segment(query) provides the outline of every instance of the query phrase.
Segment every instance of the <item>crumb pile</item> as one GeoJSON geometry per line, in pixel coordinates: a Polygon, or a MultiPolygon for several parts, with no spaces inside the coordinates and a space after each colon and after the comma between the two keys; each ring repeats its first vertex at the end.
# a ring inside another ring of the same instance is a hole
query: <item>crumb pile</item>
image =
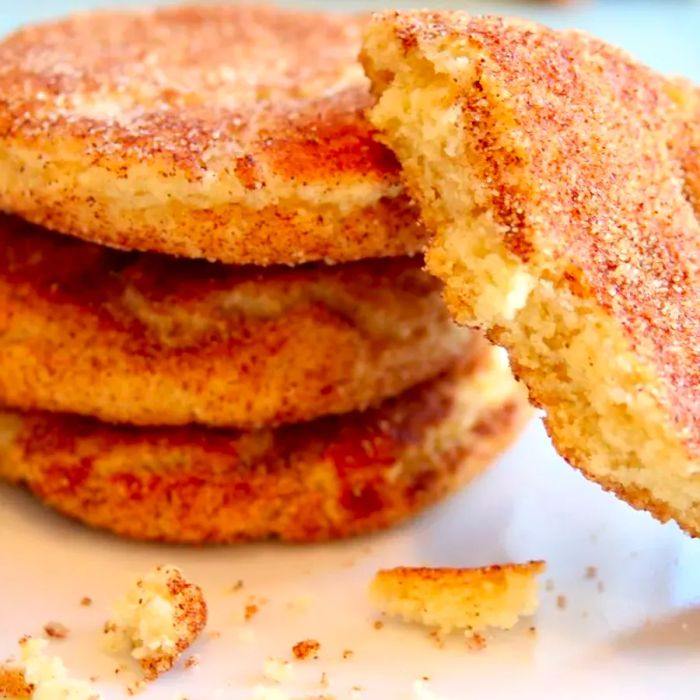
{"type": "Polygon", "coordinates": [[[20,640],[20,660],[15,668],[0,670],[0,694],[13,700],[28,699],[33,698],[37,700],[101,700],[102,696],[87,680],[71,678],[60,657],[47,655],[45,651],[48,642],[44,639],[27,637],[20,640]]]}
{"type": "Polygon", "coordinates": [[[238,5],[89,13],[20,30],[0,43],[0,303],[0,477],[28,486],[43,502],[83,522],[133,538],[188,543],[246,541],[272,537],[297,541],[332,539],[389,527],[444,497],[483,470],[512,439],[527,416],[525,396],[495,352],[476,333],[454,327],[440,298],[441,285],[422,270],[418,253],[427,237],[401,181],[399,165],[363,115],[372,100],[357,54],[366,18],[238,5]]]}
{"type": "Polygon", "coordinates": [[[205,627],[207,619],[207,606],[200,588],[184,578],[181,570],[173,566],[160,566],[137,580],[115,607],[111,618],[104,624],[104,645],[112,652],[128,651],[139,663],[147,680],[154,680],[159,674],[170,670],[179,657],[189,648],[205,627]]]}

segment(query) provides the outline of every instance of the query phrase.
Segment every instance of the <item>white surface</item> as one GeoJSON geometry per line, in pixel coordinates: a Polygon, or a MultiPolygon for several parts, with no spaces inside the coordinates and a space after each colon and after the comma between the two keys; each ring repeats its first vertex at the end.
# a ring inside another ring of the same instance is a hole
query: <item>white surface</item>
{"type": "Polygon", "coordinates": [[[107,699],[125,698],[128,679],[112,671],[122,661],[99,651],[99,631],[115,598],[126,589],[131,577],[159,563],[175,563],[204,588],[210,607],[209,631],[221,632],[220,638],[203,637],[194,650],[202,656],[198,669],[179,669],[161,678],[140,696],[144,700],[173,700],[181,694],[192,700],[250,698],[268,656],[290,658],[293,643],[311,637],[321,642],[320,660],[295,663],[294,682],[283,684],[293,698],[321,696],[318,680],[324,670],[331,684],[326,693],[343,700],[353,685],[365,688],[365,698],[388,700],[410,698],[413,679],[428,674],[431,689],[452,700],[475,697],[504,698],[699,698],[695,672],[700,661],[700,543],[687,538],[673,525],[662,526],[643,513],[636,512],[584,479],[557,459],[536,421],[513,451],[471,488],[407,527],[377,537],[332,545],[304,547],[269,545],[193,549],[129,543],[82,528],[44,510],[25,493],[0,487],[2,595],[0,599],[0,655],[12,653],[21,634],[39,634],[46,621],[61,621],[72,630],[68,641],[51,641],[50,650],[61,655],[74,675],[97,676],[107,699]],[[366,587],[376,568],[399,564],[470,565],[545,557],[556,590],[543,590],[540,613],[511,632],[492,635],[485,651],[469,651],[463,638],[455,636],[440,650],[422,629],[389,622],[380,631],[372,627],[375,616],[366,596],[366,587]],[[270,599],[249,623],[241,622],[248,595],[270,599]],[[290,609],[290,604],[309,593],[314,597],[307,610],[290,609]],[[555,600],[559,594],[567,596],[567,608],[560,611],[555,600]],[[586,567],[597,566],[598,578],[585,578],[586,567]],[[229,590],[239,578],[246,582],[242,592],[229,590]],[[79,606],[84,595],[94,598],[91,608],[79,606]],[[352,660],[340,660],[344,649],[355,651],[352,660]],[[529,634],[529,624],[537,625],[536,636],[529,634]]]}

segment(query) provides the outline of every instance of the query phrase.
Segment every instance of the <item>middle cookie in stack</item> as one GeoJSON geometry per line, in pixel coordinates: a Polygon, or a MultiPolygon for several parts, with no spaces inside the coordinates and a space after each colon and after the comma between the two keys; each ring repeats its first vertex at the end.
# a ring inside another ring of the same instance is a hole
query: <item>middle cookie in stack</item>
{"type": "Polygon", "coordinates": [[[440,287],[409,257],[363,260],[359,258],[414,253],[424,236],[402,191],[393,157],[375,143],[362,113],[369,100],[355,57],[363,19],[240,7],[208,8],[83,16],[18,33],[0,45],[0,85],[7,97],[0,109],[0,206],[14,215],[0,218],[0,401],[8,407],[0,416],[0,475],[26,485],[48,504],[87,523],[132,537],[182,542],[229,541],[271,537],[300,541],[341,537],[389,526],[449,493],[485,467],[514,436],[527,413],[525,400],[506,367],[479,337],[451,325],[440,298],[440,287]],[[151,252],[120,252],[32,226],[26,219],[95,242],[224,261],[183,260],[151,252]],[[308,263],[322,258],[343,264],[308,263]]]}

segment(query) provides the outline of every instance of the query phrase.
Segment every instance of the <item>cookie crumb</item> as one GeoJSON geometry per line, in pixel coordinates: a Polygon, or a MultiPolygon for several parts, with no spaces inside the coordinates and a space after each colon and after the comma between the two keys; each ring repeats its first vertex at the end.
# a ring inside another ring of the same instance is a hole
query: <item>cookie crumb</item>
{"type": "Polygon", "coordinates": [[[59,622],[52,621],[43,626],[44,631],[47,637],[54,639],[63,639],[67,638],[69,634],[69,630],[66,626],[59,622]]]}
{"type": "Polygon", "coordinates": [[[259,606],[253,603],[248,603],[250,604],[246,604],[244,611],[244,617],[246,621],[251,620],[259,611],[259,606]]]}
{"type": "Polygon", "coordinates": [[[407,622],[420,624],[429,628],[438,628],[446,634],[458,629],[468,633],[481,632],[489,627],[508,629],[514,627],[520,617],[533,615],[538,605],[537,578],[545,569],[545,561],[531,561],[523,563],[511,563],[474,568],[424,567],[399,567],[378,571],[370,585],[370,597],[383,614],[401,618],[407,622]]]}
{"type": "Polygon", "coordinates": [[[588,579],[594,579],[597,577],[598,571],[597,567],[593,566],[588,566],[585,571],[585,578],[588,579]]]}
{"type": "Polygon", "coordinates": [[[23,671],[18,668],[0,666],[0,698],[11,698],[14,700],[30,700],[33,690],[33,686],[26,681],[23,671]]]}
{"type": "MultiPolygon", "coordinates": [[[[19,694],[10,697],[19,698],[69,698],[73,700],[101,700],[101,696],[87,680],[70,678],[61,658],[56,656],[46,656],[45,651],[48,645],[48,640],[28,637],[23,637],[20,643],[20,664],[18,665],[19,677],[15,676],[14,680],[21,681],[15,689],[19,694]],[[28,687],[30,694],[25,694],[28,687]]],[[[4,690],[1,686],[0,691],[4,690]]]]}
{"type": "Polygon", "coordinates": [[[213,640],[219,639],[221,636],[221,632],[217,630],[213,630],[208,633],[208,637],[213,640]]]}
{"type": "Polygon", "coordinates": [[[557,608],[561,610],[565,609],[567,606],[567,597],[561,594],[557,596],[556,601],[557,608]]]}
{"type": "Polygon", "coordinates": [[[528,632],[529,630],[530,635],[535,636],[537,633],[537,628],[534,626],[530,626],[528,632]]]}
{"type": "Polygon", "coordinates": [[[343,660],[347,660],[353,658],[354,654],[353,650],[349,649],[345,649],[344,651],[343,649],[342,656],[343,660]]]}
{"type": "Polygon", "coordinates": [[[310,639],[308,640],[303,640],[294,645],[292,649],[294,656],[299,660],[306,660],[313,656],[314,660],[318,658],[318,654],[321,644],[316,640],[310,639]]]}
{"type": "Polygon", "coordinates": [[[207,607],[200,587],[186,580],[181,570],[172,566],[160,566],[138,579],[117,604],[110,619],[104,624],[104,639],[109,650],[115,653],[127,651],[140,665],[146,679],[150,681],[172,668],[177,659],[189,648],[204,628],[207,618],[207,607]]]}
{"type": "Polygon", "coordinates": [[[146,683],[142,680],[137,680],[131,685],[127,687],[127,692],[129,696],[133,696],[138,694],[144,691],[146,687],[146,683]]]}
{"type": "Polygon", "coordinates": [[[83,596],[80,601],[80,605],[84,607],[88,607],[92,605],[92,600],[93,599],[88,596],[83,596]]]}
{"type": "Polygon", "coordinates": [[[244,586],[244,581],[240,578],[231,588],[232,593],[233,592],[237,592],[241,590],[244,586]]]}
{"type": "Polygon", "coordinates": [[[485,649],[487,646],[487,642],[484,636],[478,633],[475,633],[467,637],[467,645],[470,650],[475,651],[479,651],[485,649]]]}
{"type": "Polygon", "coordinates": [[[380,630],[384,627],[384,623],[380,620],[375,620],[373,623],[373,628],[376,630],[380,630]]]}
{"type": "Polygon", "coordinates": [[[319,684],[322,689],[324,689],[328,688],[329,684],[328,678],[326,673],[324,670],[321,675],[320,679],[319,684]]]}
{"type": "Polygon", "coordinates": [[[200,662],[200,658],[198,654],[193,654],[185,660],[184,665],[184,669],[189,669],[194,668],[198,666],[200,662]]]}
{"type": "Polygon", "coordinates": [[[438,629],[433,629],[428,634],[429,638],[433,641],[436,647],[440,649],[443,649],[445,645],[445,635],[438,629]]]}

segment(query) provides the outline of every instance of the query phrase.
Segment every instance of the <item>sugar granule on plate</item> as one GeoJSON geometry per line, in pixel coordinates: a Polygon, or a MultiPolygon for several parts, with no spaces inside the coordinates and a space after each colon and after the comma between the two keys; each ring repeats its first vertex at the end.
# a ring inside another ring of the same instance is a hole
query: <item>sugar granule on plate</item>
{"type": "Polygon", "coordinates": [[[145,682],[142,680],[136,680],[135,682],[127,687],[127,695],[132,696],[137,695],[145,690],[146,686],[145,682]]]}
{"type": "Polygon", "coordinates": [[[45,634],[50,638],[55,639],[63,639],[67,638],[69,634],[69,630],[66,626],[59,622],[52,621],[44,625],[44,630],[45,634]]]}
{"type": "Polygon", "coordinates": [[[185,660],[184,665],[184,669],[189,669],[196,668],[200,662],[200,658],[198,654],[193,654],[185,660]]]}
{"type": "Polygon", "coordinates": [[[245,604],[244,613],[244,617],[245,621],[249,621],[259,612],[259,608],[257,604],[251,603],[245,604]]]}

